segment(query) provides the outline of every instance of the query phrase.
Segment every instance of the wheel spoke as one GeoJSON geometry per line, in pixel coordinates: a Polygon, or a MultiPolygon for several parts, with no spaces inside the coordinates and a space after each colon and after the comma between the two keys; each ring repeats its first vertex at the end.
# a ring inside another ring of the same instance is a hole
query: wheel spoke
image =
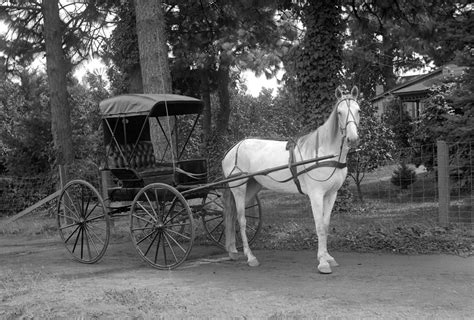
{"type": "MultiPolygon", "coordinates": [[[[165,265],[168,265],[167,261],[166,248],[165,244],[165,240],[163,240],[162,245],[164,256],[165,265]]],[[[164,235],[162,232],[161,234],[164,239],[164,235]]]]}
{"type": "Polygon", "coordinates": [[[167,229],[165,232],[169,233],[170,232],[177,235],[182,237],[183,238],[187,240],[191,240],[191,238],[183,234],[178,232],[171,229],[167,229]]]}
{"type": "Polygon", "coordinates": [[[132,216],[140,220],[144,221],[149,224],[153,222],[157,222],[155,220],[151,221],[144,218],[135,214],[131,214],[134,215],[132,216]]]}
{"type": "MultiPolygon", "coordinates": [[[[98,236],[97,233],[92,230],[91,226],[89,226],[89,229],[88,229],[91,235],[91,241],[92,239],[92,235],[96,237],[97,240],[101,242],[101,244],[104,244],[104,242],[101,238],[101,237],[98,236]]],[[[99,228],[98,229],[96,225],[94,228],[97,229],[104,231],[106,230],[99,228]]]]}
{"type": "Polygon", "coordinates": [[[186,223],[182,223],[170,224],[166,224],[167,229],[168,228],[177,227],[182,227],[187,226],[192,224],[188,222],[186,223]]]}
{"type": "Polygon", "coordinates": [[[223,224],[224,220],[221,221],[209,232],[212,233],[219,227],[223,224]]]}
{"type": "Polygon", "coordinates": [[[181,214],[185,211],[187,210],[184,207],[183,209],[179,211],[173,216],[167,220],[162,223],[166,224],[170,222],[179,215],[181,214]]]}
{"type": "Polygon", "coordinates": [[[225,232],[225,228],[224,230],[222,230],[219,236],[218,240],[220,243],[225,232]]]}
{"type": "MultiPolygon", "coordinates": [[[[153,206],[153,204],[149,198],[146,192],[144,194],[152,210],[155,215],[154,217],[158,217],[158,215],[153,206]]],[[[158,201],[158,198],[156,198],[156,201],[158,201]]],[[[145,208],[144,210],[146,211],[145,208]]],[[[148,211],[147,212],[148,214],[148,211]]],[[[156,222],[156,219],[155,220],[156,222]]]]}
{"type": "Polygon", "coordinates": [[[63,226],[59,228],[59,230],[63,230],[74,226],[77,226],[78,224],[76,221],[75,223],[63,226]]]}
{"type": "MultiPolygon", "coordinates": [[[[94,231],[93,231],[89,229],[88,232],[89,230],[91,237],[90,235],[90,240],[94,249],[95,250],[97,255],[99,254],[99,251],[96,245],[94,239],[93,241],[93,237],[95,237],[100,241],[102,240],[99,238],[97,236],[94,231]]],[[[91,259],[93,258],[91,257],[90,257],[91,259]]],[[[86,228],[87,230],[87,227],[86,228]]]]}
{"type": "Polygon", "coordinates": [[[85,236],[85,239],[87,251],[89,255],[89,260],[93,259],[92,258],[91,252],[90,248],[89,237],[87,230],[87,224],[83,230],[83,236],[85,236]]]}
{"type": "Polygon", "coordinates": [[[138,245],[151,236],[154,232],[154,231],[148,234],[143,238],[138,241],[137,240],[137,245],[138,245]]]}
{"type": "MultiPolygon", "coordinates": [[[[149,215],[147,216],[150,216],[154,222],[157,222],[157,220],[151,213],[150,215],[149,211],[139,202],[136,203],[149,215]]],[[[153,206],[151,209],[153,209],[154,212],[153,206]]]]}
{"type": "Polygon", "coordinates": [[[65,192],[65,193],[73,207],[73,209],[68,209],[72,212],[75,213],[76,218],[79,220],[81,217],[80,212],[78,212],[75,204],[68,191],[67,189],[65,192]]]}
{"type": "MultiPolygon", "coordinates": [[[[175,197],[173,200],[173,201],[169,209],[168,208],[168,213],[163,217],[163,221],[165,221],[168,217],[171,212],[173,212],[174,208],[176,205],[178,199],[175,197]]],[[[173,218],[175,217],[171,218],[171,221],[173,218]]]]}
{"type": "MultiPolygon", "coordinates": [[[[67,243],[74,234],[81,228],[80,224],[78,224],[76,229],[72,232],[71,233],[67,238],[66,240],[65,238],[65,243],[67,243]]],[[[74,242],[77,242],[77,238],[76,241],[74,242]]]]}
{"type": "Polygon", "coordinates": [[[158,239],[155,253],[154,261],[155,265],[157,262],[158,254],[160,246],[160,244],[162,237],[162,233],[160,232],[158,233],[159,235],[158,239]]]}
{"type": "Polygon", "coordinates": [[[88,213],[85,215],[85,219],[89,219],[88,218],[94,211],[99,205],[97,202],[88,213]]]}
{"type": "Polygon", "coordinates": [[[178,258],[177,258],[173,248],[171,244],[168,239],[169,235],[168,236],[166,232],[164,232],[163,235],[165,240],[168,244],[168,248],[169,247],[172,254],[174,258],[176,263],[178,262],[178,258]]]}
{"type": "Polygon", "coordinates": [[[145,253],[144,252],[145,257],[147,255],[149,251],[156,239],[159,233],[156,231],[154,231],[152,232],[156,234],[155,235],[149,245],[145,253]]]}

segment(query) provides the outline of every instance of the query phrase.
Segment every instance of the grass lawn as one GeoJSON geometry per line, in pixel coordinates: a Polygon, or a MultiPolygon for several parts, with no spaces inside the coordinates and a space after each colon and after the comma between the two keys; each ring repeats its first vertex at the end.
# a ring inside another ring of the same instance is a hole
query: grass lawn
{"type": "MultiPolygon", "coordinates": [[[[446,253],[467,256],[474,254],[474,232],[471,224],[452,224],[446,228],[438,226],[438,209],[436,187],[433,176],[428,173],[420,173],[416,182],[408,190],[401,192],[386,179],[369,179],[363,186],[365,204],[356,201],[355,188],[351,186],[354,196],[352,209],[348,212],[333,212],[330,228],[329,249],[335,250],[365,252],[378,251],[400,253],[446,253]]],[[[278,249],[317,249],[317,244],[314,222],[309,201],[306,196],[291,194],[281,194],[263,190],[261,196],[263,211],[263,228],[254,245],[255,248],[278,249]]],[[[59,237],[53,208],[42,211],[38,210],[32,214],[7,225],[0,224],[0,235],[19,234],[30,236],[59,237]]],[[[117,222],[112,235],[116,237],[128,237],[128,218],[122,218],[117,222]]],[[[198,242],[208,243],[202,224],[198,220],[196,234],[198,242]]]]}

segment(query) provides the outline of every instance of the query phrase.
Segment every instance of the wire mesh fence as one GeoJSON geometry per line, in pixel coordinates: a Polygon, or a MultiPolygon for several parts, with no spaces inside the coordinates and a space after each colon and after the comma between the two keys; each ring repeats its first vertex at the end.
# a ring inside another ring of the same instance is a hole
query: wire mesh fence
{"type": "MultiPolygon", "coordinates": [[[[460,223],[474,225],[474,210],[473,206],[474,198],[474,166],[474,142],[451,144],[444,144],[445,153],[439,149],[440,143],[436,144],[426,145],[415,148],[401,149],[393,156],[393,160],[380,163],[374,171],[367,173],[360,186],[360,190],[363,197],[373,208],[378,218],[382,220],[403,220],[407,222],[427,219],[437,223],[460,223]],[[443,180],[442,174],[446,174],[446,179],[443,180]]],[[[0,216],[11,215],[17,213],[53,193],[59,188],[59,174],[53,174],[24,177],[0,176],[0,216]]],[[[71,167],[70,177],[74,179],[83,179],[93,184],[96,188],[100,189],[100,172],[97,165],[86,162],[78,162],[71,167]]],[[[357,188],[352,190],[357,196],[357,188]]]]}
{"type": "Polygon", "coordinates": [[[474,154],[474,142],[468,142],[466,143],[457,143],[447,145],[448,157],[448,166],[445,171],[448,176],[449,184],[447,188],[450,192],[447,196],[447,205],[449,213],[447,217],[449,223],[474,223],[474,210],[473,206],[474,194],[473,182],[474,172],[474,162],[473,158],[474,154]]]}
{"type": "Polygon", "coordinates": [[[17,213],[43,199],[55,191],[56,187],[56,183],[51,175],[46,174],[24,177],[16,176],[0,176],[0,216],[5,216],[17,213]]]}
{"type": "Polygon", "coordinates": [[[473,180],[474,175],[473,168],[474,142],[467,143],[447,144],[443,142],[439,143],[402,149],[393,155],[393,160],[379,163],[375,170],[367,174],[361,185],[361,190],[365,199],[378,203],[377,209],[380,214],[385,213],[394,217],[402,216],[408,220],[419,220],[421,215],[425,218],[445,224],[450,223],[474,223],[473,204],[474,195],[473,180]],[[442,175],[446,175],[445,180],[442,175]]]}

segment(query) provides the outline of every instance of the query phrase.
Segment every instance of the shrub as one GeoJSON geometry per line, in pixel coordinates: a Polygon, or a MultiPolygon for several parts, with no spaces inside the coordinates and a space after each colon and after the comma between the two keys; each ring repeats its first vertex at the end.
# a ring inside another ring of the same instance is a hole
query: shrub
{"type": "Polygon", "coordinates": [[[409,167],[404,163],[402,162],[396,170],[394,170],[391,180],[392,184],[398,186],[402,189],[407,189],[409,185],[413,184],[416,180],[416,174],[414,169],[409,167]]]}

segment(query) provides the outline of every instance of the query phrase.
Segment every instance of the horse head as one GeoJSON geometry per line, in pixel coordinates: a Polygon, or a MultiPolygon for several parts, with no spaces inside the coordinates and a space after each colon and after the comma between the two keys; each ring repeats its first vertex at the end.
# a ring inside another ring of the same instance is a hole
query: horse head
{"type": "Polygon", "coordinates": [[[347,141],[350,147],[355,147],[359,141],[358,129],[360,118],[360,107],[357,101],[357,99],[359,92],[358,88],[354,86],[349,94],[345,94],[339,86],[336,90],[335,93],[337,100],[336,106],[337,118],[340,131],[343,136],[347,141]]]}

